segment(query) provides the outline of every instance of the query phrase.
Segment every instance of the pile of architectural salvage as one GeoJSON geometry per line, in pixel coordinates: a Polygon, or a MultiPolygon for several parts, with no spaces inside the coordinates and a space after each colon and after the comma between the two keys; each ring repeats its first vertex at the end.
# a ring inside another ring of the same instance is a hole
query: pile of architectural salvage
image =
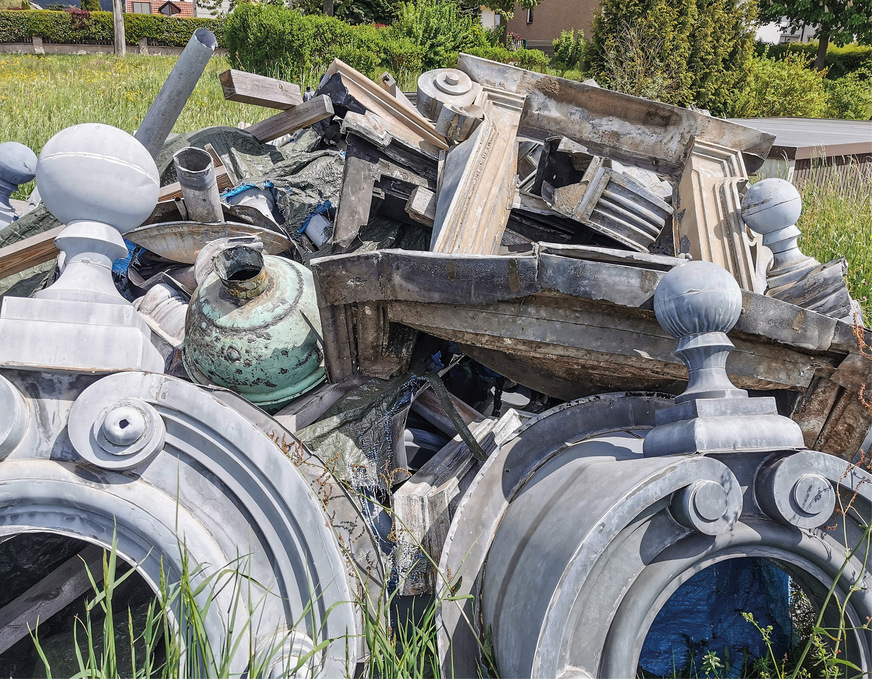
{"type": "MultiPolygon", "coordinates": [[[[820,264],[797,249],[800,197],[781,179],[748,184],[773,142],[773,136],[698,113],[461,54],[456,68],[424,72],[414,95],[402,93],[389,73],[376,83],[336,60],[306,101],[294,84],[234,71],[221,75],[226,98],[282,110],[246,129],[212,128],[166,138],[209,54],[199,64],[184,55],[136,136],[155,162],[131,150],[139,177],[153,184],[156,207],[143,187],[130,185],[131,204],[144,195],[144,220],[130,207],[130,225],[108,219],[125,237],[104,250],[117,290],[132,304],[151,331],[151,345],[140,347],[143,369],[232,390],[264,409],[323,460],[334,475],[359,493],[360,504],[383,552],[394,552],[393,579],[403,593],[433,592],[435,573],[419,546],[438,560],[457,503],[486,458],[538,412],[573,399],[618,391],[682,393],[688,377],[672,336],[654,319],[653,293],[666,273],[690,260],[713,262],[727,271],[742,289],[742,314],[729,336],[736,348],[726,368],[735,387],[775,395],[779,412],[797,422],[808,447],[851,459],[872,422],[856,395],[870,372],[851,327],[858,311],[844,284],[844,260],[820,264]]],[[[0,199],[0,290],[5,296],[0,331],[40,321],[16,297],[47,298],[46,288],[97,236],[68,231],[93,216],[67,213],[54,182],[104,182],[85,173],[74,179],[58,160],[118,142],[102,125],[69,129],[45,145],[39,160],[15,144],[0,145],[0,169],[9,189],[36,176],[44,204],[18,205],[19,217],[0,199]]],[[[0,364],[53,366],[43,344],[4,345],[0,364]]],[[[104,346],[99,371],[128,368],[104,346]]],[[[100,343],[100,334],[83,332],[79,341],[100,343]]],[[[106,192],[128,190],[106,178],[106,192]]]]}

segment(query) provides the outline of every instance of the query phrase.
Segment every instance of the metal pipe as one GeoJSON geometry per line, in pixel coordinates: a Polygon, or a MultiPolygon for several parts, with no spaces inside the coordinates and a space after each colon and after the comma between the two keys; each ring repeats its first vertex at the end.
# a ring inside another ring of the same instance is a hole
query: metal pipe
{"type": "Polygon", "coordinates": [[[184,147],[173,156],[173,160],[189,219],[193,221],[205,223],[217,223],[224,222],[223,212],[213,162],[209,153],[195,147],[184,147]]]}
{"type": "Polygon", "coordinates": [[[201,75],[217,46],[217,41],[213,33],[207,29],[201,28],[194,32],[135,135],[136,139],[142,143],[155,159],[161,150],[172,128],[194,89],[201,75]]]}
{"type": "Polygon", "coordinates": [[[26,146],[17,142],[5,142],[0,145],[0,228],[4,227],[16,219],[16,212],[12,207],[10,201],[11,194],[17,189],[19,185],[30,181],[35,177],[37,158],[33,151],[26,146]]]}

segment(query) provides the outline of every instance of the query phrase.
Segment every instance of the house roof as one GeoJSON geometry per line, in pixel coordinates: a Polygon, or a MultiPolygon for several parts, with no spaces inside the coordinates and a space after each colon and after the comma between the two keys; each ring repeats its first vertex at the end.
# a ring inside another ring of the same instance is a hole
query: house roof
{"type": "Polygon", "coordinates": [[[823,154],[828,157],[872,153],[872,121],[801,118],[783,118],[740,118],[727,120],[777,136],[769,154],[770,158],[786,158],[790,160],[809,158],[823,154]]]}

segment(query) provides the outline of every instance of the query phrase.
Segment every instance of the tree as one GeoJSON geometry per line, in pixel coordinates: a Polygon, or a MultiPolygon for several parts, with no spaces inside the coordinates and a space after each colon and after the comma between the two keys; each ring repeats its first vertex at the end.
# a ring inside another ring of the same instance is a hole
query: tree
{"type": "Polygon", "coordinates": [[[81,9],[88,11],[101,11],[101,6],[99,0],[81,0],[81,9]]]}
{"type": "Polygon", "coordinates": [[[868,44],[872,43],[872,0],[759,0],[759,17],[766,21],[777,21],[786,16],[792,27],[817,26],[815,35],[818,39],[818,51],[814,65],[817,70],[824,70],[827,47],[831,41],[840,46],[856,41],[868,44]]]}
{"type": "Polygon", "coordinates": [[[592,74],[601,84],[616,90],[679,105],[697,104],[719,115],[728,111],[730,100],[742,86],[746,67],[753,52],[753,26],[755,4],[748,0],[603,0],[600,11],[594,18],[592,39],[586,55],[592,74]]]}

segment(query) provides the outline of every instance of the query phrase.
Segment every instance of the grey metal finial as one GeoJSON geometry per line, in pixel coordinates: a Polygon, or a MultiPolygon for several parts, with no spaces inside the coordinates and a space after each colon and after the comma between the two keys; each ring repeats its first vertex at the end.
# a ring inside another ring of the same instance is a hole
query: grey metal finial
{"type": "Polygon", "coordinates": [[[673,269],[663,278],[655,292],[654,301],[655,314],[662,327],[679,341],[676,353],[688,367],[689,383],[684,393],[675,399],[677,403],[699,398],[726,398],[747,397],[747,392],[735,388],[725,370],[727,357],[734,347],[726,333],[733,328],[741,313],[742,295],[737,282],[724,268],[708,262],[695,261],[673,269]]]}
{"type": "Polygon", "coordinates": [[[844,259],[837,259],[823,266],[818,260],[803,254],[797,244],[801,233],[796,225],[802,209],[800,193],[791,183],[779,178],[769,178],[753,184],[742,199],[742,217],[748,227],[763,236],[763,244],[773,252],[773,262],[767,274],[767,296],[786,301],[835,318],[853,322],[856,304],[852,300],[844,279],[848,267],[844,259]]]}
{"type": "Polygon", "coordinates": [[[159,189],[159,179],[155,162],[142,145],[122,130],[104,124],[83,124],[67,128],[50,139],[41,151],[36,181],[46,208],[66,227],[56,239],[57,246],[65,255],[64,269],[57,282],[36,296],[46,298],[85,301],[99,300],[110,303],[127,303],[117,291],[111,277],[112,261],[127,254],[127,248],[121,235],[141,224],[156,205],[159,189]]]}
{"type": "Polygon", "coordinates": [[[65,227],[55,240],[66,259],[59,280],[30,299],[5,297],[0,315],[0,333],[5,338],[0,349],[0,364],[63,370],[99,372],[130,368],[161,372],[165,363],[150,341],[151,333],[132,305],[117,292],[111,274],[113,261],[128,254],[122,234],[140,225],[155,207],[160,187],[156,164],[146,149],[125,131],[103,124],[81,124],[63,130],[48,141],[41,152],[36,171],[37,184],[46,207],[65,227]]]}
{"type": "Polygon", "coordinates": [[[713,453],[788,450],[799,450],[805,448],[800,427],[788,418],[778,415],[775,401],[772,397],[749,398],[746,391],[736,388],[730,380],[726,370],[727,357],[734,347],[726,334],[737,322],[742,310],[742,293],[735,280],[726,270],[712,263],[694,261],[671,269],[660,282],[654,296],[655,313],[662,327],[679,341],[676,353],[687,366],[689,374],[688,388],[675,399],[676,405],[656,413],[656,426],[646,437],[643,448],[644,456],[690,453],[713,453]]]}
{"type": "Polygon", "coordinates": [[[17,189],[19,185],[31,181],[36,175],[37,157],[31,149],[24,145],[17,142],[5,142],[0,144],[0,229],[15,220],[16,215],[10,203],[11,194],[17,189]]]}
{"type": "Polygon", "coordinates": [[[798,279],[809,269],[819,265],[817,261],[804,255],[800,250],[797,243],[801,233],[795,225],[801,213],[802,203],[798,190],[788,181],[777,178],[769,178],[752,185],[748,190],[742,200],[742,217],[748,227],[763,236],[763,243],[772,251],[774,260],[767,277],[770,289],[798,279]]]}

